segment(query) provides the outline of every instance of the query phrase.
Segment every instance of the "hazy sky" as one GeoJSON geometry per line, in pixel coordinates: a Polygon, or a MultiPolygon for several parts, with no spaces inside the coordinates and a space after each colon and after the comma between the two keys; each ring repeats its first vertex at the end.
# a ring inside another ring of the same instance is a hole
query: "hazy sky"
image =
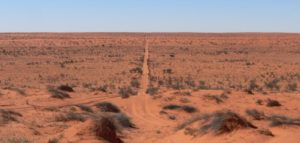
{"type": "Polygon", "coordinates": [[[300,32],[300,0],[0,0],[0,32],[300,32]]]}

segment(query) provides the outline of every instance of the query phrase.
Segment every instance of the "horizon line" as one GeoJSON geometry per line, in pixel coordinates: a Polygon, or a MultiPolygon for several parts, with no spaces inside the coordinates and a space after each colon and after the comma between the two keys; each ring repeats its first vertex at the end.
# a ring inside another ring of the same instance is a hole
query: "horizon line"
{"type": "Polygon", "coordinates": [[[92,33],[90,34],[105,33],[122,33],[126,33],[146,34],[158,34],[162,33],[171,34],[300,34],[300,32],[121,32],[123,31],[117,32],[116,31],[110,32],[87,32],[89,31],[85,32],[49,32],[45,31],[46,32],[0,32],[0,34],[78,34],[76,33],[80,34],[82,33],[82,34],[86,33],[84,34],[92,33]]]}

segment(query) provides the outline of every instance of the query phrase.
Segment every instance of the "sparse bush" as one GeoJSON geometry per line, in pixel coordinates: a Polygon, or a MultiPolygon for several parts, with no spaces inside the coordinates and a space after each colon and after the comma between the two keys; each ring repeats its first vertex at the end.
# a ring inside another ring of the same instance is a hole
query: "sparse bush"
{"type": "Polygon", "coordinates": [[[134,73],[141,74],[143,73],[143,69],[141,67],[137,67],[132,69],[131,68],[130,73],[134,73]]]}
{"type": "Polygon", "coordinates": [[[102,103],[97,103],[95,106],[101,110],[103,112],[111,112],[118,113],[122,111],[115,105],[111,103],[107,102],[100,102],[102,103]]]}
{"type": "Polygon", "coordinates": [[[86,105],[82,104],[78,105],[77,106],[82,110],[88,112],[93,113],[93,112],[92,108],[86,105]]]}
{"type": "Polygon", "coordinates": [[[172,74],[173,73],[172,69],[168,68],[169,69],[164,69],[163,72],[165,74],[172,74]]]}
{"type": "Polygon", "coordinates": [[[156,95],[159,91],[159,89],[160,88],[151,86],[147,89],[146,93],[152,96],[152,95],[156,95]]]}
{"type": "Polygon", "coordinates": [[[122,87],[121,89],[120,87],[119,93],[122,98],[128,98],[132,95],[137,95],[137,92],[135,91],[130,87],[122,87]]]}
{"type": "Polygon", "coordinates": [[[297,83],[288,83],[287,88],[287,90],[293,92],[297,91],[297,83]]]}
{"type": "Polygon", "coordinates": [[[275,126],[290,125],[295,125],[300,126],[300,119],[292,119],[285,116],[279,115],[274,115],[270,117],[269,118],[269,119],[271,122],[270,126],[275,127],[275,126]]]}
{"type": "Polygon", "coordinates": [[[71,98],[69,94],[65,92],[59,90],[52,87],[49,87],[48,90],[49,94],[50,92],[52,96],[50,97],[54,98],[63,99],[67,98],[71,98]]]}
{"type": "Polygon", "coordinates": [[[254,119],[256,120],[260,120],[265,119],[266,116],[265,116],[264,112],[259,111],[255,109],[249,109],[245,111],[247,112],[246,113],[254,119]]]}
{"type": "Polygon", "coordinates": [[[99,91],[103,92],[107,92],[108,90],[108,86],[107,85],[103,85],[99,87],[98,90],[99,91]]]}
{"type": "Polygon", "coordinates": [[[266,82],[265,85],[266,87],[272,90],[279,90],[280,88],[280,86],[278,84],[280,80],[278,79],[273,79],[273,80],[266,82]]]}
{"type": "Polygon", "coordinates": [[[176,80],[172,83],[171,87],[176,90],[180,90],[185,88],[183,82],[179,81],[180,80],[176,80]]]}
{"type": "Polygon", "coordinates": [[[219,97],[222,99],[228,99],[229,98],[226,92],[223,92],[219,97]]]}
{"type": "Polygon", "coordinates": [[[181,98],[180,101],[182,103],[189,103],[191,101],[189,99],[185,98],[181,98]]]}
{"type": "Polygon", "coordinates": [[[187,92],[175,92],[174,94],[178,95],[187,96],[191,96],[192,95],[191,92],[185,91],[187,92]]]}
{"type": "Polygon", "coordinates": [[[274,107],[281,106],[281,104],[276,100],[268,99],[267,102],[267,106],[270,107],[274,107]]]}
{"type": "Polygon", "coordinates": [[[94,131],[97,137],[98,137],[102,138],[111,143],[123,143],[123,142],[117,135],[118,129],[114,122],[111,118],[107,117],[101,117],[94,120],[94,131]]]}
{"type": "Polygon", "coordinates": [[[211,129],[214,133],[219,134],[229,133],[235,130],[241,129],[244,128],[258,128],[249,122],[245,119],[241,117],[237,114],[233,112],[229,111],[225,112],[217,112],[211,115],[211,119],[209,123],[208,121],[207,124],[201,127],[201,131],[207,132],[211,129]]]}
{"type": "Polygon", "coordinates": [[[140,86],[140,83],[138,79],[133,79],[131,82],[131,86],[137,88],[141,87],[140,86]]]}
{"type": "Polygon", "coordinates": [[[188,78],[185,82],[187,86],[194,88],[196,87],[196,83],[195,82],[192,78],[188,78]]]}
{"type": "Polygon", "coordinates": [[[263,104],[263,100],[259,99],[257,99],[256,102],[256,104],[261,105],[263,104]]]}
{"type": "Polygon", "coordinates": [[[209,87],[207,86],[205,81],[199,81],[199,83],[198,88],[201,89],[209,89],[209,87]]]}
{"type": "Polygon", "coordinates": [[[167,105],[163,107],[163,109],[168,110],[176,110],[181,108],[181,106],[173,104],[169,104],[171,105],[167,105]]]}
{"type": "Polygon", "coordinates": [[[197,111],[198,110],[194,107],[187,105],[179,106],[181,105],[169,104],[171,105],[167,105],[162,108],[165,110],[182,110],[188,113],[193,113],[197,111]]]}
{"type": "Polygon", "coordinates": [[[248,90],[253,91],[259,88],[259,87],[256,82],[257,81],[253,79],[252,81],[251,79],[249,85],[248,90]]]}
{"type": "Polygon", "coordinates": [[[10,87],[6,89],[12,90],[18,93],[19,95],[26,96],[26,93],[24,89],[14,87],[10,87]]]}
{"type": "Polygon", "coordinates": [[[245,89],[245,92],[251,95],[255,95],[254,94],[253,90],[247,89],[245,89]]]}
{"type": "Polygon", "coordinates": [[[274,134],[268,129],[259,129],[258,132],[263,135],[274,137],[274,134]]]}
{"type": "Polygon", "coordinates": [[[202,120],[206,120],[210,117],[209,116],[208,114],[203,114],[205,115],[198,115],[194,116],[191,118],[187,120],[183,123],[177,126],[176,129],[179,130],[180,130],[198,121],[202,120]]]}
{"type": "Polygon", "coordinates": [[[51,138],[53,139],[49,139],[48,142],[49,143],[59,143],[59,139],[57,138],[51,138]]]}
{"type": "Polygon", "coordinates": [[[30,143],[32,142],[27,139],[23,137],[10,137],[8,138],[0,138],[0,143],[30,143]]]}
{"type": "Polygon", "coordinates": [[[54,112],[58,112],[59,110],[59,108],[57,107],[48,107],[44,108],[44,110],[54,112]]]}
{"type": "Polygon", "coordinates": [[[120,130],[124,128],[135,128],[137,127],[133,124],[128,116],[122,113],[118,113],[112,116],[112,118],[117,122],[120,129],[120,130]]]}
{"type": "Polygon", "coordinates": [[[197,111],[198,110],[194,107],[186,105],[185,105],[181,107],[182,110],[188,113],[193,113],[197,111]]]}
{"type": "Polygon", "coordinates": [[[74,89],[68,85],[62,85],[58,86],[58,89],[62,91],[69,92],[74,92],[74,89]]]}
{"type": "Polygon", "coordinates": [[[218,95],[213,95],[207,94],[209,95],[204,95],[204,97],[210,100],[214,100],[217,104],[223,103],[224,102],[222,97],[221,97],[218,95]]]}
{"type": "Polygon", "coordinates": [[[64,114],[62,114],[58,116],[56,116],[55,120],[59,122],[63,122],[74,121],[79,121],[84,122],[86,119],[83,115],[78,113],[69,112],[63,115],[64,114]]]}
{"type": "Polygon", "coordinates": [[[170,115],[167,117],[171,120],[176,120],[176,116],[174,115],[170,115]]]}
{"type": "Polygon", "coordinates": [[[6,124],[12,121],[14,122],[18,122],[18,117],[22,117],[22,114],[19,113],[11,110],[8,110],[0,109],[0,115],[1,113],[0,121],[0,125],[1,123],[6,124]]]}

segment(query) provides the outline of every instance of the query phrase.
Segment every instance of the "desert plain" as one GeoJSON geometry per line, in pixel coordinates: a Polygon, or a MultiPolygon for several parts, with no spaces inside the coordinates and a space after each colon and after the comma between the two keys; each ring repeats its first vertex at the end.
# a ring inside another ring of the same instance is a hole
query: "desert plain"
{"type": "Polygon", "coordinates": [[[154,143],[298,143],[300,138],[300,34],[279,33],[107,33],[1,33],[0,38],[0,143],[154,143]]]}

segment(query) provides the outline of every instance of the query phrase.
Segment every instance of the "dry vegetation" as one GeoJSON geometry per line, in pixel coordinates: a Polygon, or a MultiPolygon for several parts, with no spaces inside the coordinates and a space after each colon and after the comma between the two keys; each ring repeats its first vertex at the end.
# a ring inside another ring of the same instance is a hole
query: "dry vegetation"
{"type": "Polygon", "coordinates": [[[300,85],[300,34],[269,34],[251,33],[230,34],[154,33],[150,34],[140,33],[92,33],[70,34],[41,33],[31,34],[18,34],[0,34],[0,143],[63,143],[76,142],[83,143],[141,143],[224,142],[266,142],[271,143],[282,142],[297,143],[300,135],[299,97],[300,85]]]}

